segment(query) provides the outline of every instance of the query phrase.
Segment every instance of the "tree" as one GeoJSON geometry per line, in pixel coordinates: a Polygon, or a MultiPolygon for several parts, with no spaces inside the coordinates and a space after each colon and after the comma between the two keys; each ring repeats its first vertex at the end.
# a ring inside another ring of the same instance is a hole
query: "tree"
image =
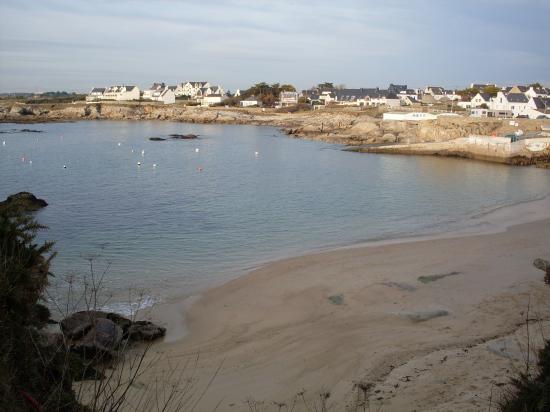
{"type": "Polygon", "coordinates": [[[538,88],[542,88],[543,86],[538,82],[535,83],[531,84],[530,83],[529,87],[538,88]]]}
{"type": "Polygon", "coordinates": [[[495,96],[496,96],[501,89],[493,85],[488,85],[483,88],[483,93],[486,93],[494,97],[495,96]]]}
{"type": "Polygon", "coordinates": [[[462,100],[470,100],[476,95],[480,92],[479,89],[475,88],[468,88],[461,90],[457,90],[457,92],[456,93],[461,96],[462,100]]]}

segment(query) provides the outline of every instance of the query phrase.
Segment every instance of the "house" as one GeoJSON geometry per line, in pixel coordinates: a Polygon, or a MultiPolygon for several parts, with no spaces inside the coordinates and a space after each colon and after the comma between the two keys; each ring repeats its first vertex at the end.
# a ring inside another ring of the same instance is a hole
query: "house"
{"type": "Polygon", "coordinates": [[[252,107],[256,106],[256,107],[260,105],[260,103],[256,97],[255,96],[252,96],[240,101],[240,107],[252,107]]]}
{"type": "Polygon", "coordinates": [[[525,94],[528,98],[535,97],[550,97],[550,88],[540,87],[535,87],[531,86],[525,93],[525,94]]]}
{"type": "Polygon", "coordinates": [[[433,96],[436,101],[440,100],[445,94],[445,90],[443,87],[435,86],[427,86],[424,91],[424,94],[427,94],[433,96]]]}
{"type": "Polygon", "coordinates": [[[299,94],[296,92],[286,91],[284,91],[280,93],[280,106],[283,107],[296,105],[298,104],[299,94]]]}
{"type": "Polygon", "coordinates": [[[401,103],[401,105],[406,106],[420,105],[417,99],[415,97],[407,95],[401,95],[399,96],[401,103]]]}
{"type": "Polygon", "coordinates": [[[529,100],[527,109],[524,111],[529,118],[534,119],[540,118],[543,116],[550,119],[550,97],[531,97],[529,100]]]}
{"type": "Polygon", "coordinates": [[[479,107],[483,105],[487,105],[487,109],[491,103],[491,95],[487,93],[483,93],[479,92],[471,99],[470,103],[470,107],[474,108],[479,107]]]}
{"type": "Polygon", "coordinates": [[[485,108],[478,107],[470,109],[470,117],[478,117],[501,118],[509,118],[513,117],[513,113],[508,110],[493,110],[485,108]]]}
{"type": "Polygon", "coordinates": [[[175,92],[177,97],[179,97],[186,96],[184,97],[195,98],[200,92],[202,97],[201,89],[206,89],[210,87],[210,83],[205,81],[195,82],[191,82],[187,81],[189,82],[184,82],[179,84],[175,92]]]}
{"type": "Polygon", "coordinates": [[[436,120],[438,116],[429,113],[417,112],[395,112],[393,113],[389,112],[383,114],[383,120],[386,121],[417,121],[436,120]]]}
{"type": "Polygon", "coordinates": [[[237,89],[233,96],[234,97],[240,97],[241,95],[240,89],[237,89]]]}
{"type": "Polygon", "coordinates": [[[390,84],[388,88],[388,90],[390,93],[397,94],[397,95],[408,90],[407,87],[407,85],[400,85],[390,84]]]}
{"type": "Polygon", "coordinates": [[[517,86],[506,87],[504,91],[505,91],[506,94],[513,93],[525,93],[527,92],[529,88],[527,86],[515,85],[517,86]]]}
{"type": "Polygon", "coordinates": [[[93,88],[90,92],[86,97],[86,101],[94,101],[101,100],[103,97],[106,88],[93,88]]]}
{"type": "Polygon", "coordinates": [[[222,103],[224,99],[224,96],[220,94],[207,94],[200,99],[200,102],[201,106],[206,107],[222,103]]]}
{"type": "Polygon", "coordinates": [[[140,89],[136,86],[113,86],[106,88],[103,94],[102,100],[128,101],[140,99],[140,89]]]}
{"type": "Polygon", "coordinates": [[[153,84],[150,88],[143,91],[142,96],[143,99],[152,99],[153,92],[154,93],[164,89],[166,87],[164,83],[153,83],[153,84]]]}

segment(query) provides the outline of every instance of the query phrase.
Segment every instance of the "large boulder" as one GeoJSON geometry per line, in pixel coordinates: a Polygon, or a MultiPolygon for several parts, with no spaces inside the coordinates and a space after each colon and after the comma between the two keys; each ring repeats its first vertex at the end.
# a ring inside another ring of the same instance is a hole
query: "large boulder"
{"type": "Polygon", "coordinates": [[[29,192],[20,192],[13,195],[8,196],[6,200],[0,203],[0,207],[6,207],[14,205],[14,206],[19,208],[26,212],[31,212],[39,210],[47,206],[48,204],[44,199],[40,199],[36,197],[36,196],[29,192]]]}
{"type": "Polygon", "coordinates": [[[83,337],[72,344],[72,350],[80,354],[87,359],[93,359],[105,357],[113,357],[123,338],[123,331],[117,324],[110,320],[105,318],[97,318],[93,325],[83,337]]]}

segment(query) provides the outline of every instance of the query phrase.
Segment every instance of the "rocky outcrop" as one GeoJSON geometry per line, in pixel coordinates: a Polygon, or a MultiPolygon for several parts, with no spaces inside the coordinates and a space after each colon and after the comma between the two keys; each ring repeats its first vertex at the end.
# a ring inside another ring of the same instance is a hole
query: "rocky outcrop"
{"type": "Polygon", "coordinates": [[[165,328],[148,321],[133,321],[115,313],[96,311],[81,311],[68,316],[60,322],[60,327],[70,349],[87,359],[106,358],[113,358],[123,341],[135,342],[140,341],[152,341],[164,336],[166,332],[165,328]]]}
{"type": "Polygon", "coordinates": [[[30,192],[20,192],[16,194],[11,195],[4,201],[0,202],[0,207],[8,207],[13,206],[19,208],[25,212],[32,212],[37,211],[47,206],[49,204],[43,199],[38,198],[30,192]]]}

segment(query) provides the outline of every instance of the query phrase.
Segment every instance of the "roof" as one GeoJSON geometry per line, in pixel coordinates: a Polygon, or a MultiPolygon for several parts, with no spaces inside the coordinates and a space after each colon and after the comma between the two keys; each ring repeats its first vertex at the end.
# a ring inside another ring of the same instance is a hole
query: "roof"
{"type": "MultiPolygon", "coordinates": [[[[480,93],[482,92],[478,93],[483,99],[483,100],[487,101],[487,102],[491,100],[491,94],[487,93],[480,93]]],[[[475,96],[474,97],[475,99],[475,96]]]]}
{"type": "Polygon", "coordinates": [[[508,101],[508,102],[519,103],[526,103],[528,102],[528,98],[522,93],[510,93],[506,96],[508,101]]]}
{"type": "Polygon", "coordinates": [[[104,93],[106,89],[107,88],[93,88],[90,93],[104,93]]]}
{"type": "Polygon", "coordinates": [[[249,96],[249,97],[241,101],[258,101],[258,99],[254,96],[249,96]]]}
{"type": "Polygon", "coordinates": [[[444,94],[444,89],[443,87],[433,86],[428,86],[428,88],[427,89],[431,91],[433,95],[434,94],[436,95],[440,95],[444,94]]]}

